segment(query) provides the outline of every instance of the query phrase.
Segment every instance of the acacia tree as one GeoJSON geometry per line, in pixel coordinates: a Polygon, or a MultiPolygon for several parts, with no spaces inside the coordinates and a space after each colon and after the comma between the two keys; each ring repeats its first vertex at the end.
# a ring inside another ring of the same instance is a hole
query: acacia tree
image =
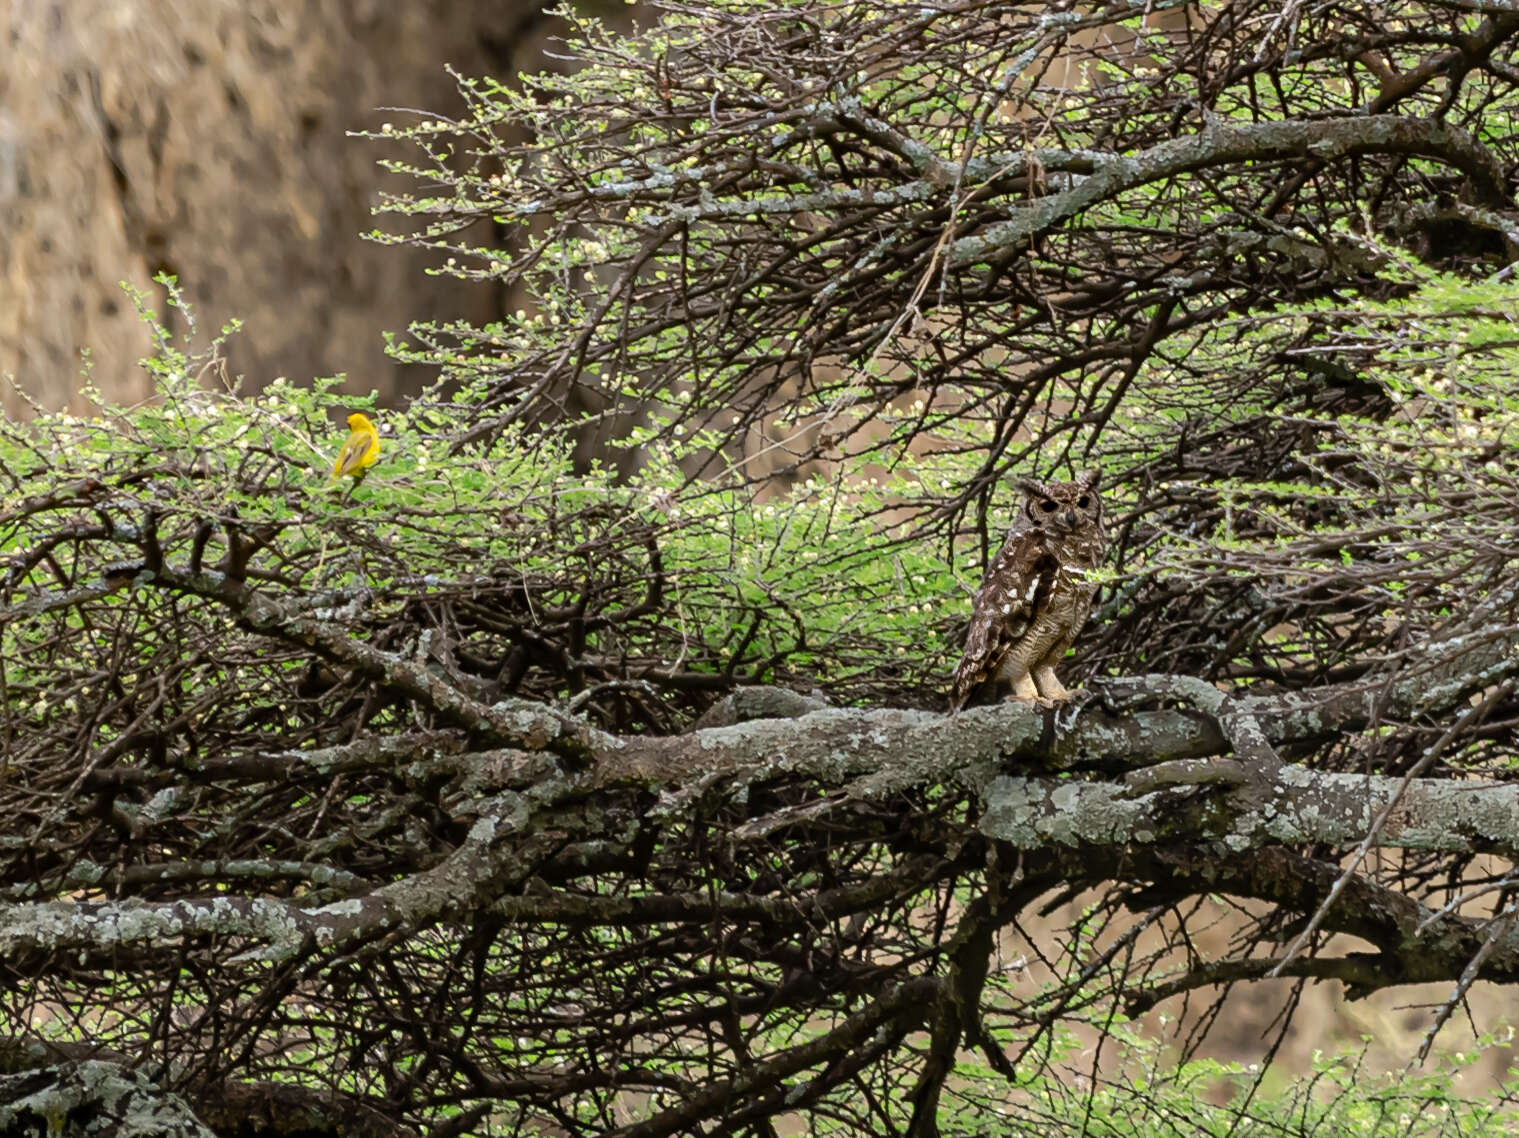
{"type": "Polygon", "coordinates": [[[1341,981],[1352,994],[1433,978],[1454,986],[1519,980],[1515,885],[1516,486],[1512,249],[1517,14],[1490,5],[1210,4],[1058,10],[993,4],[664,4],[657,25],[629,39],[576,25],[573,77],[461,81],[466,113],[391,124],[417,188],[388,200],[394,239],[437,248],[442,270],[535,298],[491,327],[416,326],[394,352],[441,366],[439,387],[383,421],[382,462],[352,491],[327,491],[329,388],[277,385],[255,402],[204,387],[218,355],[160,339],[158,405],[7,425],[3,440],[3,866],[4,1120],[156,1117],[163,1132],[474,1134],[876,1133],[1090,1132],[1102,1119],[1185,1104],[1195,1126],[1363,1124],[1428,1092],[1411,1084],[1287,1107],[1250,1089],[1216,1116],[1192,1100],[1188,1073],[1157,1083],[1072,1053],[1075,1026],[1139,1049],[1125,1022],[1167,1000],[1275,976],[1341,981]],[[1020,472],[1051,476],[1094,462],[1103,470],[1113,549],[1102,601],[1069,669],[1088,689],[1071,707],[940,710],[968,600],[1020,472]],[[1026,932],[1030,913],[1084,895],[1089,914],[1055,943],[1026,932]],[[1193,936],[1213,897],[1239,911],[1229,951],[1208,957],[1193,936]]]}

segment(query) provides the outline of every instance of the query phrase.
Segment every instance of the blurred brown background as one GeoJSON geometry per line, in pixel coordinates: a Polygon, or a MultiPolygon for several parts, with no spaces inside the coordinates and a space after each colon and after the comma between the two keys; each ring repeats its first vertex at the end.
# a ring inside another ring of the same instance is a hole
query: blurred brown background
{"type": "MultiPolygon", "coordinates": [[[[89,348],[95,384],[113,401],[144,398],[149,384],[135,362],[149,351],[148,337],[118,282],[154,290],[156,310],[182,332],[150,278],[161,270],[178,276],[204,333],[237,316],[246,326],[230,347],[230,368],[255,389],[281,373],[295,380],[346,371],[350,390],[377,388],[386,402],[430,377],[402,369],[384,357],[381,332],[437,315],[489,320],[499,303],[490,290],[424,274],[427,258],[415,251],[381,247],[360,237],[378,223],[369,211],[387,177],[374,163],[398,149],[345,135],[406,117],[382,106],[457,113],[462,106],[445,63],[468,75],[511,76],[551,64],[542,53],[561,25],[530,2],[480,4],[461,0],[13,0],[0,58],[0,370],[47,407],[81,409],[81,350],[89,348]]],[[[11,415],[25,415],[25,403],[5,379],[2,408],[11,415]]],[[[600,0],[612,18],[628,9],[600,0]]]]}

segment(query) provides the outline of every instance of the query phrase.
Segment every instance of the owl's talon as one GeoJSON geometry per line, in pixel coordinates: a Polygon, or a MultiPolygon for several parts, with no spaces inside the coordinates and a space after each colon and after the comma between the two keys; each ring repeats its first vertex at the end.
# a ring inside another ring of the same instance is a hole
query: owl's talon
{"type": "Polygon", "coordinates": [[[1040,695],[1030,696],[1024,696],[1013,693],[1005,697],[1004,702],[1018,704],[1028,704],[1046,708],[1056,707],[1059,701],[1053,698],[1040,695]]]}

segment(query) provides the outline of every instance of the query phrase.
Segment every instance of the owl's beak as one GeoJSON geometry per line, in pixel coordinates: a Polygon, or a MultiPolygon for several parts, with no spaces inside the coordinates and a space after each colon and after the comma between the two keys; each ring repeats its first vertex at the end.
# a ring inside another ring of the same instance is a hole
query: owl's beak
{"type": "Polygon", "coordinates": [[[1074,529],[1076,525],[1076,514],[1074,509],[1068,509],[1064,515],[1064,520],[1067,528],[1074,529]]]}

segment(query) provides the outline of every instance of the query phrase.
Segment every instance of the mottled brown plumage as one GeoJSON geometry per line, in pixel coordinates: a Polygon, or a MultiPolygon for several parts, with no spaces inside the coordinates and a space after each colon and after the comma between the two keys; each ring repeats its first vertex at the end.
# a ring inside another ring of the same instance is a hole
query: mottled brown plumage
{"type": "Polygon", "coordinates": [[[984,683],[1010,689],[1009,698],[1050,702],[1070,698],[1054,671],[1087,618],[1096,589],[1087,572],[1100,564],[1105,548],[1101,503],[1096,491],[1098,472],[1086,471],[1073,482],[1053,483],[1024,480],[1019,483],[1023,496],[1019,514],[1003,546],[991,562],[976,597],[963,655],[951,682],[950,709],[959,710],[984,683]]]}

